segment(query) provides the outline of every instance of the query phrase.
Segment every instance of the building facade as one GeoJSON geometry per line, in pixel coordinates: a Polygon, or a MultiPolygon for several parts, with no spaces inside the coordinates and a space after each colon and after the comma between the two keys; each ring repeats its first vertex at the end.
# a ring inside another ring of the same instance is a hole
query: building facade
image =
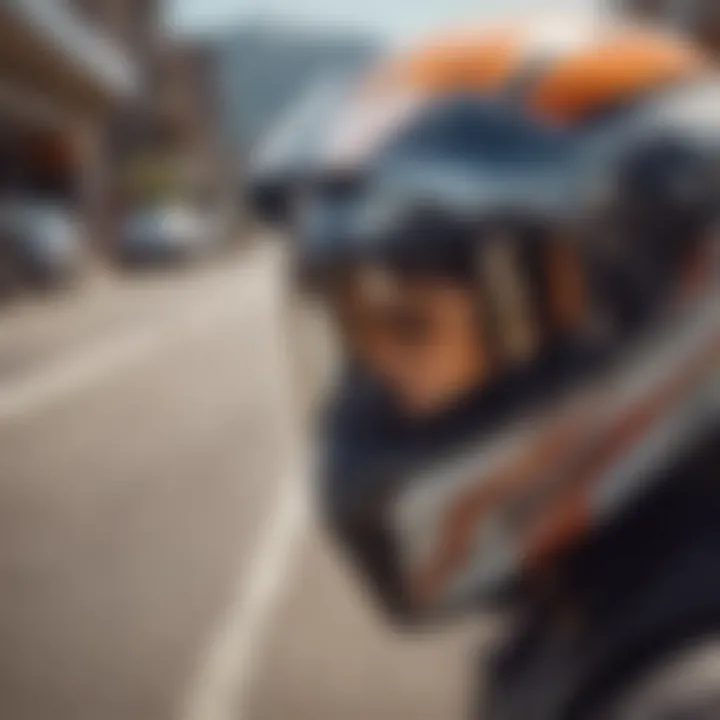
{"type": "Polygon", "coordinates": [[[79,211],[91,236],[101,227],[107,199],[105,132],[109,120],[121,105],[130,101],[137,91],[139,78],[136,64],[121,41],[99,19],[89,15],[77,4],[60,0],[4,0],[0,5],[0,196],[26,196],[66,203],[79,211]]]}
{"type": "Polygon", "coordinates": [[[133,59],[137,81],[133,95],[124,102],[116,104],[103,129],[102,149],[103,153],[105,201],[101,232],[106,252],[112,256],[119,241],[123,220],[129,209],[124,186],[125,167],[143,141],[149,109],[153,101],[152,78],[159,48],[162,42],[161,0],[69,0],[76,12],[102,31],[110,41],[124,48],[126,53],[133,59]]]}
{"type": "Polygon", "coordinates": [[[178,202],[230,207],[231,180],[226,170],[226,155],[221,144],[213,52],[205,46],[170,36],[163,25],[160,0],[72,0],[75,8],[108,33],[112,40],[126,48],[136,63],[139,79],[137,91],[132,101],[117,108],[108,130],[107,145],[108,161],[112,170],[109,175],[112,186],[111,219],[105,234],[111,237],[122,225],[122,219],[137,208],[153,203],[178,202]]]}
{"type": "Polygon", "coordinates": [[[158,181],[147,197],[147,188],[136,184],[131,187],[142,203],[143,197],[152,201],[152,195],[159,195],[160,199],[179,200],[202,206],[229,206],[232,183],[220,126],[220,110],[215,68],[216,58],[213,49],[199,44],[167,38],[156,48],[152,69],[148,78],[148,102],[145,106],[135,155],[135,169],[156,169],[158,181]]]}
{"type": "Polygon", "coordinates": [[[89,239],[101,253],[112,255],[120,236],[124,218],[137,207],[153,202],[183,200],[231,207],[231,183],[220,138],[213,54],[204,48],[167,37],[161,19],[162,0],[0,0],[0,199],[19,196],[62,203],[79,212],[89,239]]]}

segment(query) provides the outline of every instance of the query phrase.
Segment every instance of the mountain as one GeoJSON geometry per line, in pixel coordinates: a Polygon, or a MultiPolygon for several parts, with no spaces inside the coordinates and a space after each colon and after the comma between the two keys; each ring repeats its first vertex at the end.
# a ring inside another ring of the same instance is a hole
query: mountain
{"type": "Polygon", "coordinates": [[[310,31],[261,26],[247,27],[227,33],[213,40],[221,120],[226,143],[241,161],[301,97],[326,74],[330,73],[335,76],[346,73],[350,75],[360,72],[380,52],[380,47],[369,38],[348,35],[314,33],[310,31]]]}

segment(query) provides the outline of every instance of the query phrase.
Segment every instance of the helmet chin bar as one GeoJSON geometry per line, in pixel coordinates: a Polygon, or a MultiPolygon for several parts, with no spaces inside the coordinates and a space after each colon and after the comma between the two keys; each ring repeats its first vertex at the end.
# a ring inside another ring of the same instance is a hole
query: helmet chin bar
{"type": "Polygon", "coordinates": [[[613,371],[567,396],[567,400],[531,417],[516,420],[512,428],[501,434],[485,433],[439,463],[424,466],[421,460],[374,485],[373,492],[357,494],[351,506],[334,505],[332,523],[368,574],[387,606],[406,618],[424,620],[487,603],[582,539],[586,532],[616,516],[651,487],[665,469],[720,419],[720,297],[716,294],[678,312],[671,326],[664,326],[633,349],[613,371]]]}

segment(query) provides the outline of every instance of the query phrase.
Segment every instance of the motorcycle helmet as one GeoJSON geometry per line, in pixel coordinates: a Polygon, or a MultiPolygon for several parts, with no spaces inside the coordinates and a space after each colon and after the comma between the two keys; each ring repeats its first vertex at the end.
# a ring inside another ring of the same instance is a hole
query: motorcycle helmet
{"type": "Polygon", "coordinates": [[[424,619],[509,598],[533,575],[648,492],[663,468],[717,417],[719,332],[716,230],[720,173],[720,85],[703,56],[685,41],[630,25],[578,20],[528,20],[454,32],[382,60],[346,101],[299,184],[297,173],[284,193],[277,162],[272,177],[259,171],[254,197],[273,197],[271,218],[290,236],[299,285],[324,308],[339,342],[340,368],[330,389],[322,426],[321,494],[329,523],[388,609],[407,619],[424,619]]]}

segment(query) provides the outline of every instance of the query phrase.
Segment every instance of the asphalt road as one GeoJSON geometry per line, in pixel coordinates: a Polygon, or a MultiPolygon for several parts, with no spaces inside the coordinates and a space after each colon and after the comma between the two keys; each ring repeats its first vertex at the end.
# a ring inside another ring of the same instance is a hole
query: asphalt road
{"type": "Polygon", "coordinates": [[[282,256],[274,249],[262,246],[219,267],[169,275],[100,281],[61,299],[28,302],[0,310],[0,718],[11,720],[349,720],[433,720],[464,716],[474,632],[464,629],[425,638],[402,637],[389,631],[323,538],[305,502],[305,482],[288,359],[287,309],[282,280],[282,256]]]}

